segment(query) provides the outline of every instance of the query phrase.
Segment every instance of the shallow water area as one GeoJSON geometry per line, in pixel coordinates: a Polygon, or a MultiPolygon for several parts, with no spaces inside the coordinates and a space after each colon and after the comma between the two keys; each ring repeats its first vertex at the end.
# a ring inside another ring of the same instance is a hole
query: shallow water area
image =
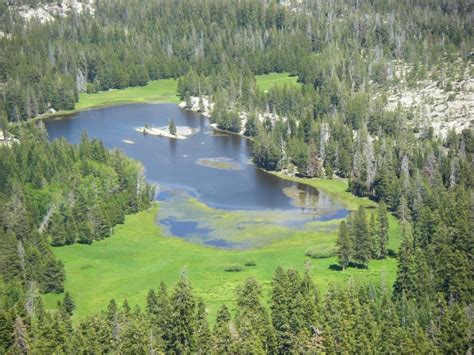
{"type": "Polygon", "coordinates": [[[315,222],[344,218],[348,214],[340,202],[333,200],[323,192],[309,186],[288,181],[263,171],[251,163],[251,142],[243,137],[216,131],[209,125],[209,121],[201,115],[181,109],[176,104],[129,104],[85,111],[59,120],[44,121],[51,140],[64,137],[70,142],[78,143],[83,130],[87,131],[89,137],[101,139],[106,147],[121,149],[129,156],[142,162],[148,180],[157,184],[157,200],[161,202],[157,220],[169,234],[194,242],[220,248],[245,248],[264,245],[276,239],[289,237],[295,229],[305,230],[309,224],[313,229],[315,222]],[[136,132],[136,127],[166,127],[172,117],[178,127],[193,133],[182,140],[170,139],[136,132]]]}

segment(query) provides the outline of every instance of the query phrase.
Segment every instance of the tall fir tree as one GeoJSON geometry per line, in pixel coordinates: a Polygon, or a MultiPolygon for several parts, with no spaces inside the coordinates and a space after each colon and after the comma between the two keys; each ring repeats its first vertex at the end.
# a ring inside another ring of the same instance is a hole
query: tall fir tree
{"type": "Polygon", "coordinates": [[[378,206],[377,210],[378,242],[379,242],[378,249],[378,258],[383,259],[387,256],[387,248],[389,237],[388,231],[389,229],[389,225],[387,213],[387,208],[385,202],[381,201],[378,206]]]}
{"type": "Polygon", "coordinates": [[[369,235],[366,217],[365,208],[360,205],[354,217],[353,222],[351,228],[353,234],[354,246],[354,254],[353,259],[358,263],[365,266],[368,262],[370,258],[371,252],[370,236],[369,235]]]}
{"type": "Polygon", "coordinates": [[[196,302],[191,285],[185,270],[182,270],[179,280],[174,290],[171,299],[170,326],[170,338],[168,346],[170,351],[174,351],[180,353],[188,353],[194,351],[195,341],[196,309],[196,302]]]}
{"type": "Polygon", "coordinates": [[[345,221],[341,221],[339,228],[338,238],[336,242],[337,248],[337,252],[338,262],[344,271],[350,263],[354,253],[352,240],[349,234],[345,221]]]}

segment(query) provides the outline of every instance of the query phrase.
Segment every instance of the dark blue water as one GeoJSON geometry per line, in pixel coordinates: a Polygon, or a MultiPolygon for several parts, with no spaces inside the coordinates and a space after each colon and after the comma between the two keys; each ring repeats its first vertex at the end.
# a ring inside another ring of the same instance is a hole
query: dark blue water
{"type": "MultiPolygon", "coordinates": [[[[187,191],[190,195],[211,206],[230,210],[243,209],[293,209],[290,198],[281,191],[285,187],[298,185],[267,173],[250,164],[250,141],[237,135],[223,135],[219,133],[215,135],[207,119],[195,113],[183,110],[174,104],[129,104],[85,111],[59,120],[49,120],[45,122],[51,140],[64,136],[69,142],[79,143],[82,130],[86,130],[91,138],[100,138],[108,148],[119,148],[132,157],[142,162],[146,169],[147,178],[153,182],[187,191]],[[185,140],[178,140],[141,134],[134,129],[145,125],[159,127],[167,126],[170,118],[174,119],[177,125],[194,128],[199,131],[185,140]],[[196,164],[197,159],[224,157],[242,165],[244,169],[234,170],[214,169],[196,164]],[[124,140],[134,141],[134,144],[126,144],[124,140]]],[[[316,207],[324,210],[341,209],[323,193],[313,188],[306,188],[309,194],[319,194],[319,201],[316,207]]]]}
{"type": "Polygon", "coordinates": [[[167,227],[171,234],[183,238],[189,238],[198,236],[199,237],[205,237],[214,230],[210,228],[199,227],[197,222],[191,221],[184,221],[176,220],[176,218],[165,218],[158,221],[163,225],[167,227]]]}

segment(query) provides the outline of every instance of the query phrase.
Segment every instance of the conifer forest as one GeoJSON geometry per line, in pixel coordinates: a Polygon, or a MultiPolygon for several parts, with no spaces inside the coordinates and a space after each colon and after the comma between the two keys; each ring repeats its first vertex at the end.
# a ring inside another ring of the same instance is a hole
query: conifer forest
{"type": "Polygon", "coordinates": [[[0,354],[472,354],[474,347],[474,2],[463,0],[0,0],[0,354]]]}

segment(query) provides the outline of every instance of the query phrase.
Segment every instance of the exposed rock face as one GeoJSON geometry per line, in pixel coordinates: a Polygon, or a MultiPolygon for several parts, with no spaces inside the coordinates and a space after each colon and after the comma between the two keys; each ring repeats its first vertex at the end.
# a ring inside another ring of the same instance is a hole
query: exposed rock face
{"type": "Polygon", "coordinates": [[[26,5],[17,7],[14,6],[10,9],[17,12],[20,17],[27,21],[37,20],[42,23],[53,21],[57,17],[64,17],[72,12],[78,14],[86,12],[93,14],[95,10],[94,6],[94,0],[64,0],[59,3],[57,2],[49,3],[45,4],[41,3],[35,8],[26,5]]]}
{"type": "Polygon", "coordinates": [[[87,80],[85,76],[81,70],[78,70],[76,76],[76,84],[78,92],[86,92],[87,86],[87,80]]]}
{"type": "Polygon", "coordinates": [[[454,129],[458,133],[465,129],[474,128],[474,77],[471,75],[472,69],[471,65],[464,73],[448,84],[441,85],[433,80],[425,80],[417,82],[415,88],[410,88],[403,85],[403,80],[392,92],[388,98],[387,110],[396,110],[399,105],[403,108],[414,110],[414,124],[421,127],[427,127],[432,126],[435,133],[441,136],[445,136],[450,129],[454,129]]]}

